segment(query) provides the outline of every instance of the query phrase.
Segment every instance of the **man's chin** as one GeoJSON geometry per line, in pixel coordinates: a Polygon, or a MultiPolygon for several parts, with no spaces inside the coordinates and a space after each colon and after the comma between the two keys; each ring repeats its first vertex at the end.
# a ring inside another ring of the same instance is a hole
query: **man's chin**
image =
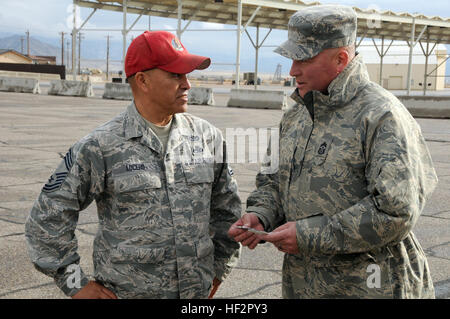
{"type": "Polygon", "coordinates": [[[177,107],[174,113],[174,114],[178,113],[182,113],[187,112],[188,108],[188,104],[186,103],[184,104],[183,104],[177,107]]]}

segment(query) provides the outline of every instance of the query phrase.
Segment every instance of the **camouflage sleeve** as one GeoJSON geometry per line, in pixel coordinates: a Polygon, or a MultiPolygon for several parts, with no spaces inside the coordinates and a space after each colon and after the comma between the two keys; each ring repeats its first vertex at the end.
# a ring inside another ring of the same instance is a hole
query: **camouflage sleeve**
{"type": "Polygon", "coordinates": [[[214,182],[211,199],[211,214],[210,227],[213,235],[212,239],[215,247],[214,254],[214,266],[217,278],[222,282],[231,271],[233,267],[237,265],[240,254],[240,244],[228,237],[227,232],[230,227],[234,223],[240,218],[242,207],[237,188],[237,184],[233,176],[233,172],[230,166],[227,162],[226,154],[226,144],[220,136],[221,141],[219,145],[223,145],[222,161],[217,161],[214,168],[214,182]]]}
{"type": "Polygon", "coordinates": [[[284,219],[284,215],[282,212],[279,194],[279,153],[276,147],[271,146],[274,144],[270,139],[264,162],[261,165],[260,171],[256,177],[256,189],[251,193],[247,199],[247,206],[246,213],[255,213],[263,224],[266,231],[271,231],[281,224],[284,219]]]}
{"type": "Polygon", "coordinates": [[[73,146],[68,152],[49,180],[44,186],[31,211],[25,226],[25,233],[29,254],[36,269],[53,278],[58,287],[68,296],[72,296],[88,283],[87,277],[79,266],[80,257],[77,252],[77,240],[75,234],[75,230],[78,220],[79,212],[84,209],[90,204],[97,194],[101,193],[103,185],[103,162],[98,144],[92,140],[82,140],[73,146]]]}
{"type": "Polygon", "coordinates": [[[340,254],[364,252],[403,240],[414,226],[427,200],[437,184],[437,179],[428,149],[418,126],[413,119],[406,118],[392,112],[388,112],[377,121],[368,125],[364,144],[366,165],[365,173],[369,195],[347,209],[330,217],[321,215],[297,221],[297,240],[300,251],[306,254],[340,254]]]}

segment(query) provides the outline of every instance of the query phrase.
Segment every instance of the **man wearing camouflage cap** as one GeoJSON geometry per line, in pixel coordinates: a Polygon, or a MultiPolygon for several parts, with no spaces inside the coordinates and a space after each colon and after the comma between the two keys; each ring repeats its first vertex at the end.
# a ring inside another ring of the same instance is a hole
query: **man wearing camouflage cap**
{"type": "Polygon", "coordinates": [[[32,262],[38,270],[54,278],[57,285],[66,295],[76,298],[210,298],[236,264],[239,256],[239,244],[227,236],[227,230],[241,215],[241,206],[236,184],[226,158],[225,142],[220,131],[208,122],[186,113],[190,83],[185,75],[196,69],[206,69],[210,64],[210,59],[189,53],[175,36],[168,32],[146,32],[132,42],[128,49],[125,64],[125,71],[135,99],[122,114],[98,128],[71,147],[61,163],[42,190],[32,209],[26,224],[26,237],[32,262]],[[75,234],[79,213],[95,200],[97,205],[99,224],[93,247],[94,280],[89,280],[80,267],[75,234]]]}
{"type": "Polygon", "coordinates": [[[282,294],[284,298],[434,298],[434,290],[426,257],[412,230],[437,183],[437,179],[430,155],[418,124],[395,96],[369,80],[366,68],[354,47],[356,35],[356,14],[350,7],[325,5],[309,7],[294,14],[288,24],[288,40],[277,48],[276,52],[293,60],[290,74],[296,78],[297,88],[291,97],[299,103],[284,114],[280,124],[279,168],[275,173],[263,166],[256,179],[256,190],[248,196],[246,214],[230,228],[229,233],[235,240],[252,249],[262,240],[269,241],[284,253],[282,294]],[[257,235],[236,227],[240,225],[273,232],[267,235],[257,235]]]}

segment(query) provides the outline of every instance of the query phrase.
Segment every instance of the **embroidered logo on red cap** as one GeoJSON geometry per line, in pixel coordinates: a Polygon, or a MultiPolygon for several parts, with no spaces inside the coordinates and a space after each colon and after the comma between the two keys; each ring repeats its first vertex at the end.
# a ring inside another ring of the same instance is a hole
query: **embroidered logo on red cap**
{"type": "Polygon", "coordinates": [[[177,38],[173,38],[172,43],[173,48],[178,51],[182,51],[184,50],[180,42],[177,38]]]}

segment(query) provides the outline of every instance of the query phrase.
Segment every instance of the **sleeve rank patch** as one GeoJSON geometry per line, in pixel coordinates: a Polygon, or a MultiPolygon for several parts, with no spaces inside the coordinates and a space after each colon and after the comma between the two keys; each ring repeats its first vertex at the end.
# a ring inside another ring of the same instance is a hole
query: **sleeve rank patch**
{"type": "Polygon", "coordinates": [[[73,165],[72,153],[72,149],[69,149],[69,150],[64,157],[62,162],[58,167],[53,175],[49,178],[47,182],[44,186],[42,190],[43,191],[49,193],[49,192],[53,192],[59,189],[66,178],[69,172],[73,165]]]}
{"type": "Polygon", "coordinates": [[[64,157],[64,161],[67,171],[71,171],[70,170],[73,164],[72,155],[72,149],[69,149],[69,150],[64,157]]]}

